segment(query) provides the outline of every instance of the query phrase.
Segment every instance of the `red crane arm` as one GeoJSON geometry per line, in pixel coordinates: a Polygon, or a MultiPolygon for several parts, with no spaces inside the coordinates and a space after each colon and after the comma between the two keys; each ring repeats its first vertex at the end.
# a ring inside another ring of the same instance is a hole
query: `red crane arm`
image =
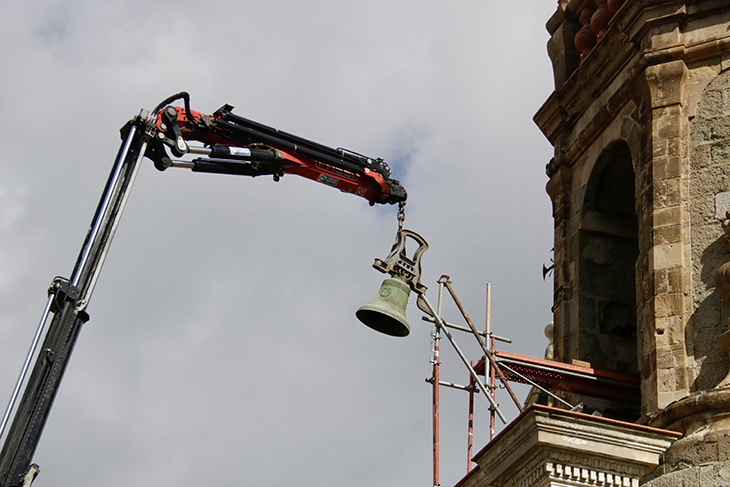
{"type": "Polygon", "coordinates": [[[169,105],[158,110],[155,125],[157,135],[145,154],[162,170],[170,166],[181,165],[196,171],[255,176],[269,174],[277,180],[285,174],[295,174],[365,198],[371,203],[404,203],[408,194],[397,180],[390,178],[390,167],[381,159],[375,159],[344,149],[334,149],[235,115],[231,111],[233,107],[226,105],[210,115],[184,108],[169,105]],[[186,164],[176,164],[166,155],[165,146],[177,157],[194,152],[188,145],[187,141],[198,141],[206,146],[207,150],[196,152],[209,157],[196,159],[186,164]]]}

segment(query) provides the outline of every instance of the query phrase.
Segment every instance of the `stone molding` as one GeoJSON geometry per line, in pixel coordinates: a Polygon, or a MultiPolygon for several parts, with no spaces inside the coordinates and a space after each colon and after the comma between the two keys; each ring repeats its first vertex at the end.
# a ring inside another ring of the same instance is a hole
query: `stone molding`
{"type": "Polygon", "coordinates": [[[699,415],[703,415],[709,412],[730,412],[730,387],[725,388],[699,392],[691,395],[672,403],[646,421],[649,426],[657,428],[665,428],[684,433],[690,433],[680,426],[688,418],[699,415]]]}
{"type": "Polygon", "coordinates": [[[598,458],[575,454],[567,454],[562,451],[554,449],[544,449],[514,475],[499,487],[533,487],[542,483],[547,483],[552,486],[557,482],[566,482],[570,485],[583,486],[623,486],[638,487],[640,478],[646,469],[598,458]]]}
{"type": "MultiPolygon", "coordinates": [[[[646,0],[633,0],[626,3],[608,31],[588,57],[547,100],[532,119],[552,144],[561,150],[560,162],[576,161],[635,93],[635,83],[649,67],[680,61],[686,64],[697,63],[720,56],[730,51],[730,33],[707,39],[684,39],[681,34],[673,35],[673,26],[683,24],[690,17],[711,15],[716,11],[726,10],[727,5],[722,2],[702,2],[709,7],[687,5],[683,2],[661,2],[646,0]],[[605,99],[600,104],[604,109],[592,112],[593,96],[585,97],[586,92],[605,99]],[[663,29],[670,32],[665,35],[653,35],[663,29]],[[607,77],[605,73],[617,73],[607,77]],[[570,139],[560,140],[569,135],[570,139]]],[[[570,21],[571,10],[579,9],[586,1],[570,2],[566,11],[559,9],[559,20],[552,20],[553,24],[570,21]]]]}
{"type": "MultiPolygon", "coordinates": [[[[547,463],[544,470],[549,473],[551,480],[560,480],[569,481],[578,485],[593,486],[639,487],[639,476],[620,475],[612,472],[597,471],[584,468],[561,464],[547,463]]],[[[528,483],[524,485],[519,487],[528,487],[528,483]]]]}
{"type": "Polygon", "coordinates": [[[483,475],[479,476],[478,483],[468,483],[464,485],[491,487],[571,486],[638,486],[638,479],[656,466],[662,453],[680,436],[676,433],[618,421],[533,404],[480,452],[474,459],[483,475]]]}

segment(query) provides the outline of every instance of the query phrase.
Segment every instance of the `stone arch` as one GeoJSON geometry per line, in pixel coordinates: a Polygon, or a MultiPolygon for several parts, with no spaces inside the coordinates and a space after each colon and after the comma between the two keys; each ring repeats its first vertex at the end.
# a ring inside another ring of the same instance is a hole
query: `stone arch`
{"type": "Polygon", "coordinates": [[[638,255],[638,222],[635,209],[635,176],[631,150],[625,141],[617,141],[604,150],[598,157],[590,175],[583,200],[578,243],[578,328],[578,358],[596,366],[632,373],[638,372],[636,293],[635,266],[638,255]]]}

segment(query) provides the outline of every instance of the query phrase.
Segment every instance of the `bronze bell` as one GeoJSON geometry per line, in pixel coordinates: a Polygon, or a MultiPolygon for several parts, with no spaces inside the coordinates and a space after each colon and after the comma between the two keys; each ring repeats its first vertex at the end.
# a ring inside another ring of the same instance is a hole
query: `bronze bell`
{"type": "Polygon", "coordinates": [[[410,292],[409,286],[401,276],[395,276],[384,280],[376,297],[369,303],[359,308],[356,313],[357,318],[370,328],[388,335],[400,337],[406,336],[411,332],[406,316],[406,308],[410,292]]]}

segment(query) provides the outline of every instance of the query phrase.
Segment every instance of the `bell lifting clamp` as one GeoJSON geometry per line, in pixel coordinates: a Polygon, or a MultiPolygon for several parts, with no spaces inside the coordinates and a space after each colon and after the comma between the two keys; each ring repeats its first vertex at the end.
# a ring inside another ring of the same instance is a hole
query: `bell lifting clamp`
{"type": "Polygon", "coordinates": [[[430,247],[422,236],[410,230],[399,229],[396,235],[395,241],[388,256],[383,260],[376,258],[373,267],[383,273],[387,273],[394,277],[399,276],[408,284],[411,290],[420,296],[427,292],[427,287],[420,282],[421,276],[421,258],[424,252],[430,247]],[[406,253],[406,238],[411,238],[416,241],[419,245],[418,249],[414,252],[413,257],[409,258],[406,253]]]}

